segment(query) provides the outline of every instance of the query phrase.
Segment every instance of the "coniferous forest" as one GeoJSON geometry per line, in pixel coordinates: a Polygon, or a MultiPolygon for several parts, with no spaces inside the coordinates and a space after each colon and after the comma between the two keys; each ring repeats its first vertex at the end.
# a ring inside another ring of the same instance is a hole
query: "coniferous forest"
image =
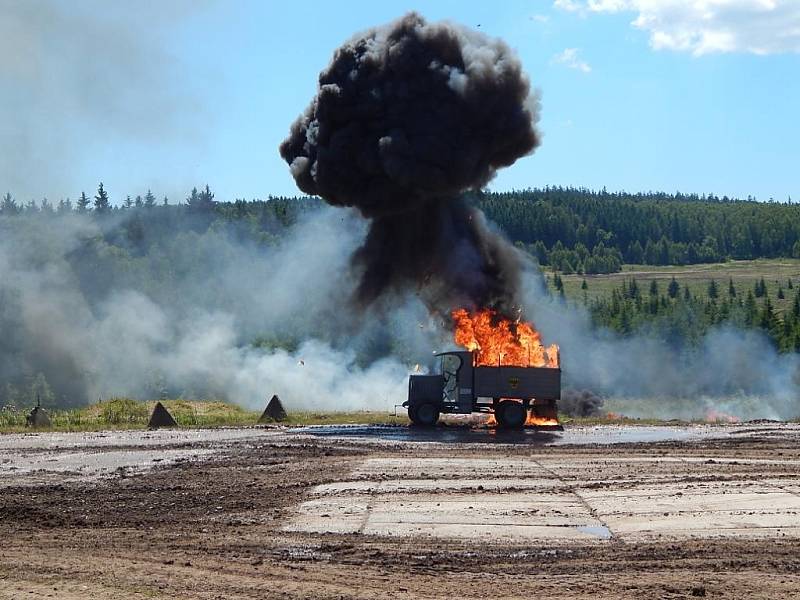
{"type": "Polygon", "coordinates": [[[512,240],[523,245],[536,255],[540,263],[566,273],[605,273],[618,271],[623,263],[657,265],[681,265],[718,262],[726,260],[800,256],[800,206],[791,202],[762,202],[730,199],[726,197],[655,193],[614,193],[571,188],[552,187],[525,191],[478,195],[476,201],[489,218],[500,226],[512,240]]]}

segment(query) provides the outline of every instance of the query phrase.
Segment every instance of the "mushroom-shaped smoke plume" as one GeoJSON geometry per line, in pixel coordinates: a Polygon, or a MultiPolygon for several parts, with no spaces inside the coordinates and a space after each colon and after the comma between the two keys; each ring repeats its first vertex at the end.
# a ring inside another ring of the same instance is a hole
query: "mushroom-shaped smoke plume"
{"type": "Polygon", "coordinates": [[[456,306],[489,307],[508,313],[516,303],[520,264],[516,250],[489,229],[482,214],[464,201],[462,193],[486,186],[498,169],[510,165],[537,147],[540,137],[536,129],[538,105],[518,59],[504,42],[450,23],[428,23],[417,13],[410,13],[399,20],[356,36],[336,51],[330,65],[319,76],[319,91],[304,114],[292,125],[290,135],[279,147],[301,191],[319,196],[334,206],[355,206],[371,223],[367,239],[353,257],[353,264],[362,271],[356,299],[366,305],[388,292],[419,288],[431,307],[445,312],[456,306]]]}

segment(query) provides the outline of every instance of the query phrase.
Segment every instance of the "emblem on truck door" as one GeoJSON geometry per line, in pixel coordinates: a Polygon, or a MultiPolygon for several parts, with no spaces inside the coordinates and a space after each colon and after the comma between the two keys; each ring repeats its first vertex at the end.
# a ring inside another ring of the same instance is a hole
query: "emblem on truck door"
{"type": "Polygon", "coordinates": [[[519,378],[515,377],[511,377],[508,381],[509,385],[511,389],[516,389],[518,386],[520,381],[519,378]]]}

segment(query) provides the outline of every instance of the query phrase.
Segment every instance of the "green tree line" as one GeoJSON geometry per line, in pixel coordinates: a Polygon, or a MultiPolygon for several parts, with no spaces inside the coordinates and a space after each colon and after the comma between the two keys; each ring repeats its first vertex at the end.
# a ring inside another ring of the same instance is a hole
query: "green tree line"
{"type": "Polygon", "coordinates": [[[472,194],[475,203],[514,241],[534,254],[542,264],[564,272],[604,273],[618,271],[623,263],[659,265],[680,265],[716,262],[727,260],[781,257],[800,257],[800,206],[792,202],[758,202],[752,199],[742,200],[706,195],[594,191],[580,188],[548,187],[513,192],[472,194]]]}

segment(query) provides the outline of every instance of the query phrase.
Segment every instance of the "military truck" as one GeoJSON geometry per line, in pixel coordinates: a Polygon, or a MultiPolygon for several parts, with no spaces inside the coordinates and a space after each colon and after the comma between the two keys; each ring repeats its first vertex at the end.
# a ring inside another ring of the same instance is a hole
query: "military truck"
{"type": "Polygon", "coordinates": [[[477,365],[475,353],[468,351],[454,351],[435,354],[440,360],[440,373],[427,375],[411,375],[409,379],[408,400],[403,403],[413,424],[427,427],[434,426],[442,414],[470,414],[476,412],[494,414],[499,428],[522,429],[530,415],[537,422],[548,421],[557,426],[557,403],[560,398],[561,386],[561,369],[556,367],[496,366],[477,365]]]}

